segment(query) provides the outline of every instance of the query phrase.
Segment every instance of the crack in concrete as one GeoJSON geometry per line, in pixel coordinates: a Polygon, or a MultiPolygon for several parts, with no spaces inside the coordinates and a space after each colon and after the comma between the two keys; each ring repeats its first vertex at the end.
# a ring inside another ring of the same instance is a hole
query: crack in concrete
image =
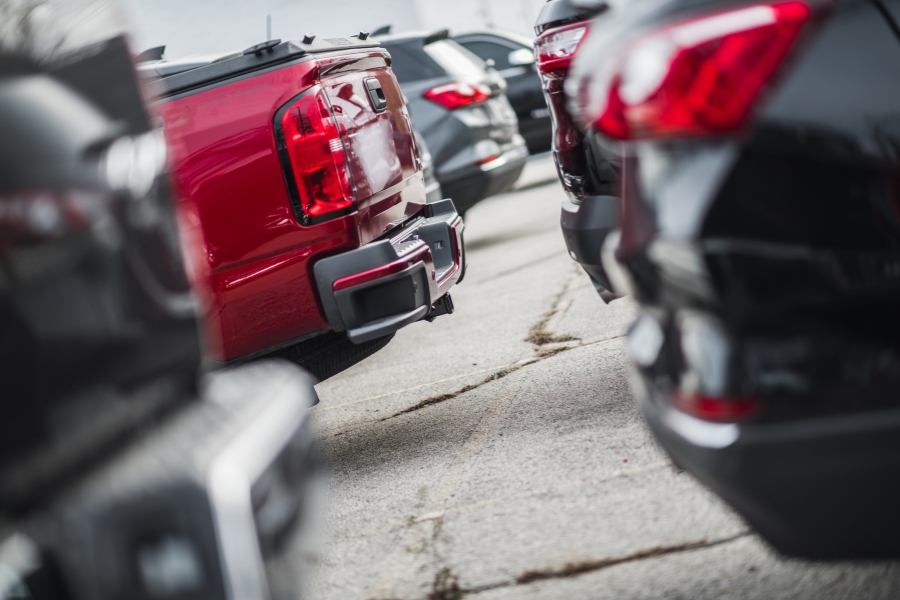
{"type": "Polygon", "coordinates": [[[454,399],[461,395],[479,388],[487,384],[507,376],[527,366],[580,346],[558,346],[558,344],[582,341],[578,338],[570,336],[557,336],[552,332],[560,316],[564,314],[572,304],[574,294],[582,282],[582,273],[580,269],[573,271],[563,288],[554,300],[553,307],[530,330],[525,341],[533,345],[537,354],[536,358],[520,362],[496,372],[480,382],[468,385],[454,392],[428,397],[415,405],[379,420],[385,421],[454,399]],[[545,348],[552,344],[554,348],[545,348]]]}
{"type": "Polygon", "coordinates": [[[454,399],[461,395],[479,388],[487,384],[507,376],[531,364],[537,363],[541,359],[532,359],[511,366],[496,372],[482,381],[475,384],[468,385],[454,392],[431,397],[424,400],[409,408],[400,411],[390,416],[380,419],[380,421],[386,421],[396,417],[418,411],[427,407],[454,399]]]}
{"type": "MultiPolygon", "coordinates": [[[[429,406],[451,400],[465,393],[506,376],[527,366],[533,365],[564,352],[579,350],[624,339],[626,335],[620,335],[584,344],[579,344],[550,348],[543,348],[536,357],[517,362],[501,368],[490,376],[479,383],[466,386],[457,391],[428,398],[414,406],[387,417],[381,418],[376,422],[383,422],[408,413],[415,412],[429,406]]],[[[456,377],[421,385],[409,389],[386,393],[378,396],[351,402],[333,407],[325,407],[326,410],[374,400],[418,389],[464,377],[486,372],[488,370],[483,370],[456,377]]],[[[354,430],[352,429],[326,435],[327,440],[345,435],[354,430]]],[[[320,409],[313,409],[313,413],[323,411],[320,409]]]]}
{"type": "Polygon", "coordinates": [[[562,482],[546,487],[510,495],[495,497],[450,508],[408,517],[406,521],[393,521],[376,526],[358,530],[346,531],[335,534],[339,539],[349,539],[371,535],[402,527],[455,515],[466,514],[484,508],[551,494],[558,494],[585,486],[601,484],[627,477],[632,477],[664,468],[676,468],[669,459],[655,462],[615,471],[599,476],[562,482]]]}
{"type": "Polygon", "coordinates": [[[510,588],[550,580],[572,578],[621,565],[687,552],[713,548],[734,542],[752,535],[749,530],[735,535],[714,540],[706,539],[667,546],[659,546],[619,557],[599,560],[570,563],[558,568],[540,569],[526,571],[510,580],[467,588],[459,587],[459,577],[448,568],[439,571],[435,578],[431,593],[426,596],[427,600],[460,600],[465,597],[504,588],[510,588]]]}
{"type": "MultiPolygon", "coordinates": [[[[428,494],[426,503],[419,510],[423,516],[445,511],[447,501],[469,476],[469,472],[480,456],[486,443],[496,432],[518,393],[518,386],[515,382],[493,398],[485,413],[466,440],[460,452],[448,470],[441,476],[436,485],[428,494]]],[[[433,520],[416,524],[408,529],[393,553],[384,558],[378,579],[370,587],[375,593],[369,597],[380,598],[390,598],[395,596],[394,589],[403,574],[411,569],[415,561],[415,555],[404,550],[409,547],[414,547],[417,539],[423,539],[425,523],[432,523],[431,544],[436,565],[444,563],[436,546],[442,524],[442,517],[437,517],[433,520]]],[[[426,548],[429,540],[425,540],[426,548]]]]}
{"type": "Polygon", "coordinates": [[[376,395],[327,406],[318,405],[312,408],[311,412],[318,413],[326,412],[384,398],[433,386],[468,377],[500,370],[507,368],[512,365],[499,365],[465,373],[444,379],[429,382],[398,390],[394,390],[376,395]]]}
{"type": "Polygon", "coordinates": [[[521,585],[551,579],[569,578],[623,564],[645,560],[683,552],[711,548],[732,542],[750,535],[750,533],[745,531],[740,534],[717,540],[703,540],[669,546],[660,546],[621,557],[595,561],[586,561],[578,563],[570,563],[559,569],[535,570],[524,572],[515,579],[514,584],[521,585]]]}
{"type": "Polygon", "coordinates": [[[428,600],[462,600],[464,593],[459,584],[459,578],[448,568],[444,568],[437,573],[434,580],[431,593],[427,596],[428,600]]]}
{"type": "Polygon", "coordinates": [[[540,353],[543,346],[568,342],[580,341],[579,338],[566,335],[556,335],[555,330],[559,320],[572,304],[574,294],[583,281],[583,275],[580,269],[573,271],[565,285],[555,299],[552,308],[531,329],[525,340],[534,346],[536,351],[540,353]]]}
{"type": "Polygon", "coordinates": [[[576,563],[569,563],[562,567],[527,571],[520,574],[515,579],[503,582],[461,589],[462,596],[472,595],[497,589],[526,585],[541,581],[571,578],[621,565],[680,553],[718,547],[752,535],[750,531],[745,531],[739,534],[715,540],[702,540],[667,546],[659,546],[620,557],[591,561],[584,561],[576,563]]]}

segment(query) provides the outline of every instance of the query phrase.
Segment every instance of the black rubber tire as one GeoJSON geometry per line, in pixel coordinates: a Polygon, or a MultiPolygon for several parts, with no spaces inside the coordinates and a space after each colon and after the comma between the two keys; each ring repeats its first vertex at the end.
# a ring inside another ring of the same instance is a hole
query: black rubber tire
{"type": "Polygon", "coordinates": [[[321,382],[330,378],[371,356],[386,346],[393,339],[394,334],[360,344],[354,344],[347,337],[346,333],[340,333],[331,331],[277,352],[274,356],[290,360],[308,371],[321,382]]]}

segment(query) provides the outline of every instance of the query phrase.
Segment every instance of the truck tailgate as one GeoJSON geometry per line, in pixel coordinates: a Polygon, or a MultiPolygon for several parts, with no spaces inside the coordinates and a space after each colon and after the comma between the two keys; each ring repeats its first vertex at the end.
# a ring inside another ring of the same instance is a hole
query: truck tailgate
{"type": "Polygon", "coordinates": [[[320,60],[321,82],[329,98],[347,150],[352,180],[358,202],[360,237],[363,244],[377,238],[422,209],[425,196],[425,185],[411,123],[399,85],[389,69],[386,57],[351,55],[320,60]]]}

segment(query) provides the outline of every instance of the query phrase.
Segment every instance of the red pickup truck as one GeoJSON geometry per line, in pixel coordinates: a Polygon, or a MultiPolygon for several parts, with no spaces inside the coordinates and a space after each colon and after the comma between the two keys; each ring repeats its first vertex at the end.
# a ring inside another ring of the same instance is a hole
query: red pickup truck
{"type": "Polygon", "coordinates": [[[449,291],[464,275],[463,223],[450,200],[427,204],[422,167],[405,101],[391,68],[391,56],[365,33],[350,38],[318,39],[310,34],[300,41],[270,41],[239,53],[146,62],[138,69],[154,81],[182,212],[203,239],[193,240],[196,277],[206,301],[205,337],[207,358],[224,364],[275,354],[292,359],[324,379],[348,367],[383,347],[397,330],[409,324],[453,312],[449,291]]]}

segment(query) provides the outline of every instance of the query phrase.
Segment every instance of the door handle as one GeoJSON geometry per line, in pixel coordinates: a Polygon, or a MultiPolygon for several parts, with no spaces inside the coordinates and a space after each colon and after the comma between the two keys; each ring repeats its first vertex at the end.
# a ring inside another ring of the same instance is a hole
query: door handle
{"type": "Polygon", "coordinates": [[[367,90],[370,101],[375,112],[378,113],[384,112],[387,108],[387,100],[380,82],[374,78],[365,80],[365,86],[367,90]]]}

